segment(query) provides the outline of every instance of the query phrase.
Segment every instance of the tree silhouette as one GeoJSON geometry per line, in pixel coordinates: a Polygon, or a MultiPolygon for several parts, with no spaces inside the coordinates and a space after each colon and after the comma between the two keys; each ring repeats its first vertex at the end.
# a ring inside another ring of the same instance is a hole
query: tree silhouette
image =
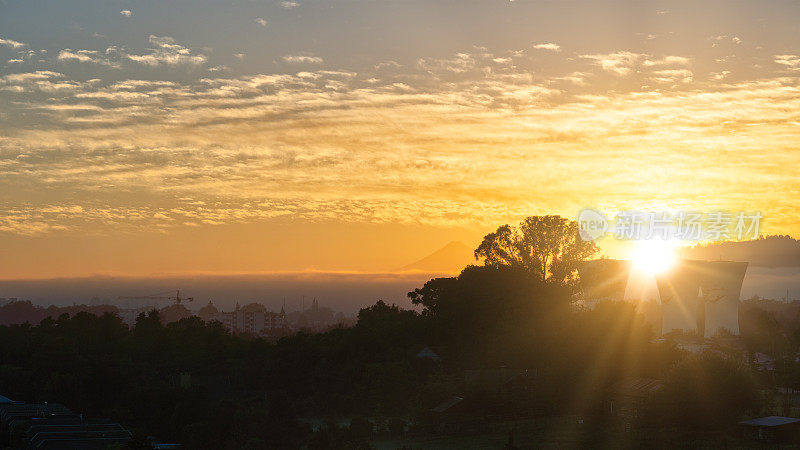
{"type": "Polygon", "coordinates": [[[549,280],[567,284],[574,281],[578,263],[595,255],[599,249],[594,242],[581,240],[577,222],[556,215],[528,216],[516,228],[507,224],[499,227],[495,232],[487,234],[475,252],[475,259],[483,258],[485,266],[496,267],[507,266],[521,268],[533,274],[542,281],[549,280]]]}

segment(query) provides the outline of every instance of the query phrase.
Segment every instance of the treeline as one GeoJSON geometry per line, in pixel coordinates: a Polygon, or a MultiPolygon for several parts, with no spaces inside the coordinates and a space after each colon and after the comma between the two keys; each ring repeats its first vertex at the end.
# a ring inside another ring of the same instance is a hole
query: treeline
{"type": "Polygon", "coordinates": [[[205,323],[195,316],[164,326],[155,312],[140,316],[131,331],[114,314],[95,315],[83,312],[42,321],[39,325],[0,326],[0,384],[10,398],[61,403],[88,415],[110,417],[147,434],[201,448],[285,447],[348,448],[365,444],[375,433],[365,418],[381,418],[398,434],[407,428],[396,424],[411,421],[412,428],[424,433],[431,408],[449,396],[465,392],[464,371],[503,368],[529,374],[495,396],[476,396],[483,410],[502,417],[526,417],[569,413],[590,417],[601,415],[608,395],[619,381],[638,377],[663,379],[669,396],[651,405],[656,426],[683,424],[692,416],[694,425],[721,426],[761,406],[757,382],[748,371],[743,358],[718,356],[692,357],[669,341],[656,342],[652,329],[630,304],[607,303],[587,311],[574,306],[567,286],[538,278],[525,270],[506,267],[469,267],[457,277],[434,279],[408,295],[422,309],[421,313],[380,302],[359,312],[357,326],[316,334],[299,333],[275,343],[229,335],[218,322],[205,323]],[[361,416],[348,427],[329,425],[316,432],[301,417],[322,420],[361,416]],[[436,350],[442,360],[417,358],[416,354],[424,345],[436,350]],[[716,388],[698,393],[697,376],[716,388]]]}
{"type": "Polygon", "coordinates": [[[748,261],[751,266],[774,267],[800,267],[800,241],[787,235],[770,235],[768,236],[761,236],[757,239],[745,241],[724,241],[707,243],[683,249],[682,256],[690,259],[713,260],[721,259],[735,261],[748,261]]]}
{"type": "Polygon", "coordinates": [[[27,300],[17,300],[0,305],[0,325],[4,325],[21,324],[26,322],[36,324],[48,317],[56,318],[63,314],[74,315],[80,312],[87,312],[98,316],[107,312],[117,314],[119,310],[116,306],[110,305],[75,305],[63,307],[52,305],[46,308],[34,304],[27,300]]]}

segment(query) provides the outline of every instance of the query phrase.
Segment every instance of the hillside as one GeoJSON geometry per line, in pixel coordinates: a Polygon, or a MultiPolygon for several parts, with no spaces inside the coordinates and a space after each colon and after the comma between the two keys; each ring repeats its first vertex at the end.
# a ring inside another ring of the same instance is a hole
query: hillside
{"type": "Polygon", "coordinates": [[[682,256],[693,259],[745,261],[749,262],[751,266],[774,267],[800,267],[800,241],[787,236],[769,236],[755,240],[736,242],[732,241],[715,243],[689,248],[682,252],[682,256]]]}
{"type": "Polygon", "coordinates": [[[459,273],[467,265],[475,263],[473,251],[471,248],[462,242],[456,241],[452,241],[443,247],[415,262],[402,267],[398,270],[403,271],[415,271],[445,273],[459,273]]]}

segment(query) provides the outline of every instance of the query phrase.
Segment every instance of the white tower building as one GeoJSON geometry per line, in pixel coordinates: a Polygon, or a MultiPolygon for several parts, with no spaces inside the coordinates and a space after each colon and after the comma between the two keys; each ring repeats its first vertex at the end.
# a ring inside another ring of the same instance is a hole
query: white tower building
{"type": "Polygon", "coordinates": [[[748,266],[748,262],[716,261],[705,262],[701,284],[702,296],[705,308],[705,319],[704,336],[708,338],[714,336],[723,329],[737,335],[739,334],[739,311],[740,295],[744,277],[748,266]]]}
{"type": "Polygon", "coordinates": [[[695,333],[698,329],[698,316],[700,280],[700,274],[702,270],[702,262],[683,260],[677,263],[672,269],[665,273],[656,276],[657,287],[661,301],[662,321],[662,335],[677,330],[695,333]]]}

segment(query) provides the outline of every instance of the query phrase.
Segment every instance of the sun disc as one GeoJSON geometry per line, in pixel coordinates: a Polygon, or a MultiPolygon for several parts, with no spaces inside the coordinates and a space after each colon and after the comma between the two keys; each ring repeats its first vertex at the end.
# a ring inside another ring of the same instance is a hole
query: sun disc
{"type": "Polygon", "coordinates": [[[647,274],[654,275],[663,273],[669,270],[675,263],[677,259],[676,250],[677,245],[671,241],[660,239],[637,241],[632,258],[634,268],[639,271],[647,274]]]}

